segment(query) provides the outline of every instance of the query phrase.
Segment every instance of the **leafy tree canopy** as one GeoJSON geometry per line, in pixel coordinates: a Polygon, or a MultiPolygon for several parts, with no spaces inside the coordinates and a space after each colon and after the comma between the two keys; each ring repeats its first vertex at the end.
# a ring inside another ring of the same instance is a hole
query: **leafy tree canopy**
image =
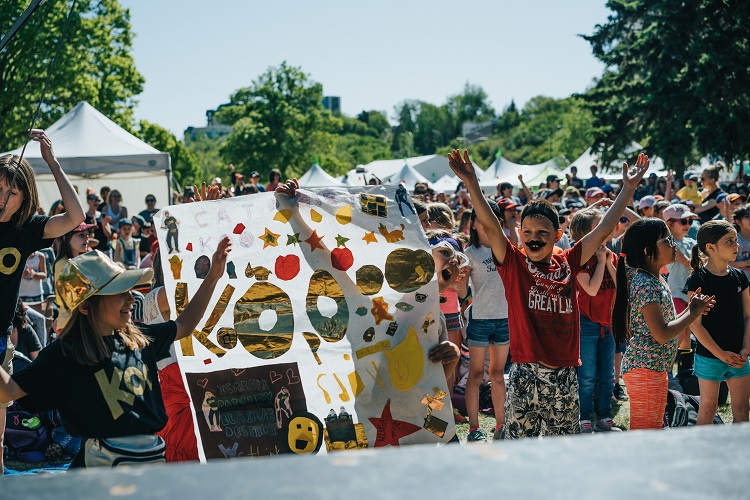
{"type": "Polygon", "coordinates": [[[270,68],[248,87],[240,89],[231,96],[229,105],[221,108],[217,113],[218,122],[231,125],[233,130],[221,148],[221,154],[227,163],[232,163],[243,170],[258,170],[263,178],[272,168],[279,168],[285,176],[299,175],[308,169],[314,156],[333,155],[336,135],[342,128],[342,120],[333,116],[322,107],[322,84],[313,81],[301,69],[283,62],[280,66],[270,68]]]}
{"type": "Polygon", "coordinates": [[[140,120],[138,128],[134,132],[140,139],[162,152],[166,152],[170,154],[172,170],[174,179],[181,185],[190,185],[201,182],[206,179],[198,157],[191,151],[168,130],[158,125],[144,120],[140,120]]]}
{"type": "MultiPolygon", "coordinates": [[[[126,129],[132,130],[134,97],[143,91],[144,77],[136,70],[131,52],[132,38],[129,11],[121,7],[117,0],[78,0],[52,74],[46,98],[38,122],[38,126],[48,126],[81,101],[85,100],[126,129]]],[[[0,151],[16,148],[25,141],[23,133],[30,124],[54,55],[70,7],[68,2],[48,1],[37,9],[22,29],[18,31],[0,56],[0,113],[4,123],[0,130],[0,151]]],[[[0,34],[7,33],[29,3],[25,0],[3,0],[0,10],[0,34]]]]}
{"type": "Polygon", "coordinates": [[[594,55],[606,65],[605,73],[585,96],[595,116],[594,143],[612,146],[612,154],[623,149],[632,141],[641,138],[649,151],[662,157],[668,165],[679,170],[688,162],[706,154],[713,154],[729,161],[747,157],[750,152],[750,143],[744,136],[745,125],[750,122],[750,45],[747,23],[750,18],[750,3],[740,0],[696,0],[689,2],[666,0],[609,0],[606,5],[613,11],[606,23],[597,27],[592,35],[583,37],[591,44],[594,55]]]}

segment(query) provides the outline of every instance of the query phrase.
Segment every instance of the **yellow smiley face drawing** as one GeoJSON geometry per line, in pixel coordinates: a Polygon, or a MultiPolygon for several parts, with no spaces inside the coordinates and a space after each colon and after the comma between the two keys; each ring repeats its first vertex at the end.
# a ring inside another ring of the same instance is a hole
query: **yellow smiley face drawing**
{"type": "Polygon", "coordinates": [[[304,411],[299,411],[294,414],[288,425],[287,442],[289,448],[293,453],[300,454],[314,454],[318,452],[321,446],[323,439],[323,427],[321,422],[314,414],[304,411]]]}

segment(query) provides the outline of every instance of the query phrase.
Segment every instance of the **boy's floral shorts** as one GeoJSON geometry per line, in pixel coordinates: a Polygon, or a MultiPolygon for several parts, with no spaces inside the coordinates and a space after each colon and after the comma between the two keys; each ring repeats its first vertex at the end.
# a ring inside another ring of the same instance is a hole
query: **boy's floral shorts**
{"type": "Polygon", "coordinates": [[[536,363],[514,363],[510,371],[505,408],[506,416],[506,439],[529,437],[576,434],[580,433],[580,415],[576,367],[549,368],[536,363]]]}

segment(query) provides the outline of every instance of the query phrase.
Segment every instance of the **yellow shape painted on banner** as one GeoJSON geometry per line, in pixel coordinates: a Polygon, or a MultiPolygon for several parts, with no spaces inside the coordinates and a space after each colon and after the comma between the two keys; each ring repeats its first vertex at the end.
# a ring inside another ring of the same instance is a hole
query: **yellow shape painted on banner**
{"type": "Polygon", "coordinates": [[[354,396],[355,398],[365,389],[365,385],[359,373],[355,370],[348,375],[349,382],[354,396]]]}
{"type": "Polygon", "coordinates": [[[391,382],[394,388],[400,391],[406,392],[412,389],[422,378],[424,371],[424,351],[420,343],[414,328],[410,326],[406,336],[402,342],[390,351],[383,351],[389,362],[388,370],[391,382]]]}
{"type": "Polygon", "coordinates": [[[346,205],[337,211],[335,217],[338,223],[345,225],[351,223],[352,219],[352,206],[346,205]]]}
{"type": "Polygon", "coordinates": [[[288,223],[290,219],[292,214],[291,210],[290,210],[284,209],[286,210],[281,210],[276,213],[273,219],[273,220],[278,221],[284,223],[288,223]]]}
{"type": "Polygon", "coordinates": [[[322,221],[322,216],[320,213],[313,209],[311,209],[310,212],[310,216],[312,221],[318,223],[322,221]]]}

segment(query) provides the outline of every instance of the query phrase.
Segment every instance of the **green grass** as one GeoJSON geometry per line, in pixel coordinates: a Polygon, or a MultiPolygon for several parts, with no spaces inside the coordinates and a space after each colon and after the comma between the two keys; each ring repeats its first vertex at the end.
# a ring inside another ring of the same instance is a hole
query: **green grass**
{"type": "MultiPolygon", "coordinates": [[[[629,430],[629,401],[612,401],[612,407],[613,421],[617,427],[625,431],[629,430]]],[[[479,422],[480,426],[487,434],[489,438],[493,435],[496,423],[494,416],[487,415],[480,412],[479,417],[479,422]]],[[[718,408],[718,412],[725,424],[731,424],[733,420],[729,399],[726,404],[718,408]]],[[[469,426],[467,422],[466,424],[456,424],[456,432],[461,443],[466,443],[469,430],[469,426]]]]}

